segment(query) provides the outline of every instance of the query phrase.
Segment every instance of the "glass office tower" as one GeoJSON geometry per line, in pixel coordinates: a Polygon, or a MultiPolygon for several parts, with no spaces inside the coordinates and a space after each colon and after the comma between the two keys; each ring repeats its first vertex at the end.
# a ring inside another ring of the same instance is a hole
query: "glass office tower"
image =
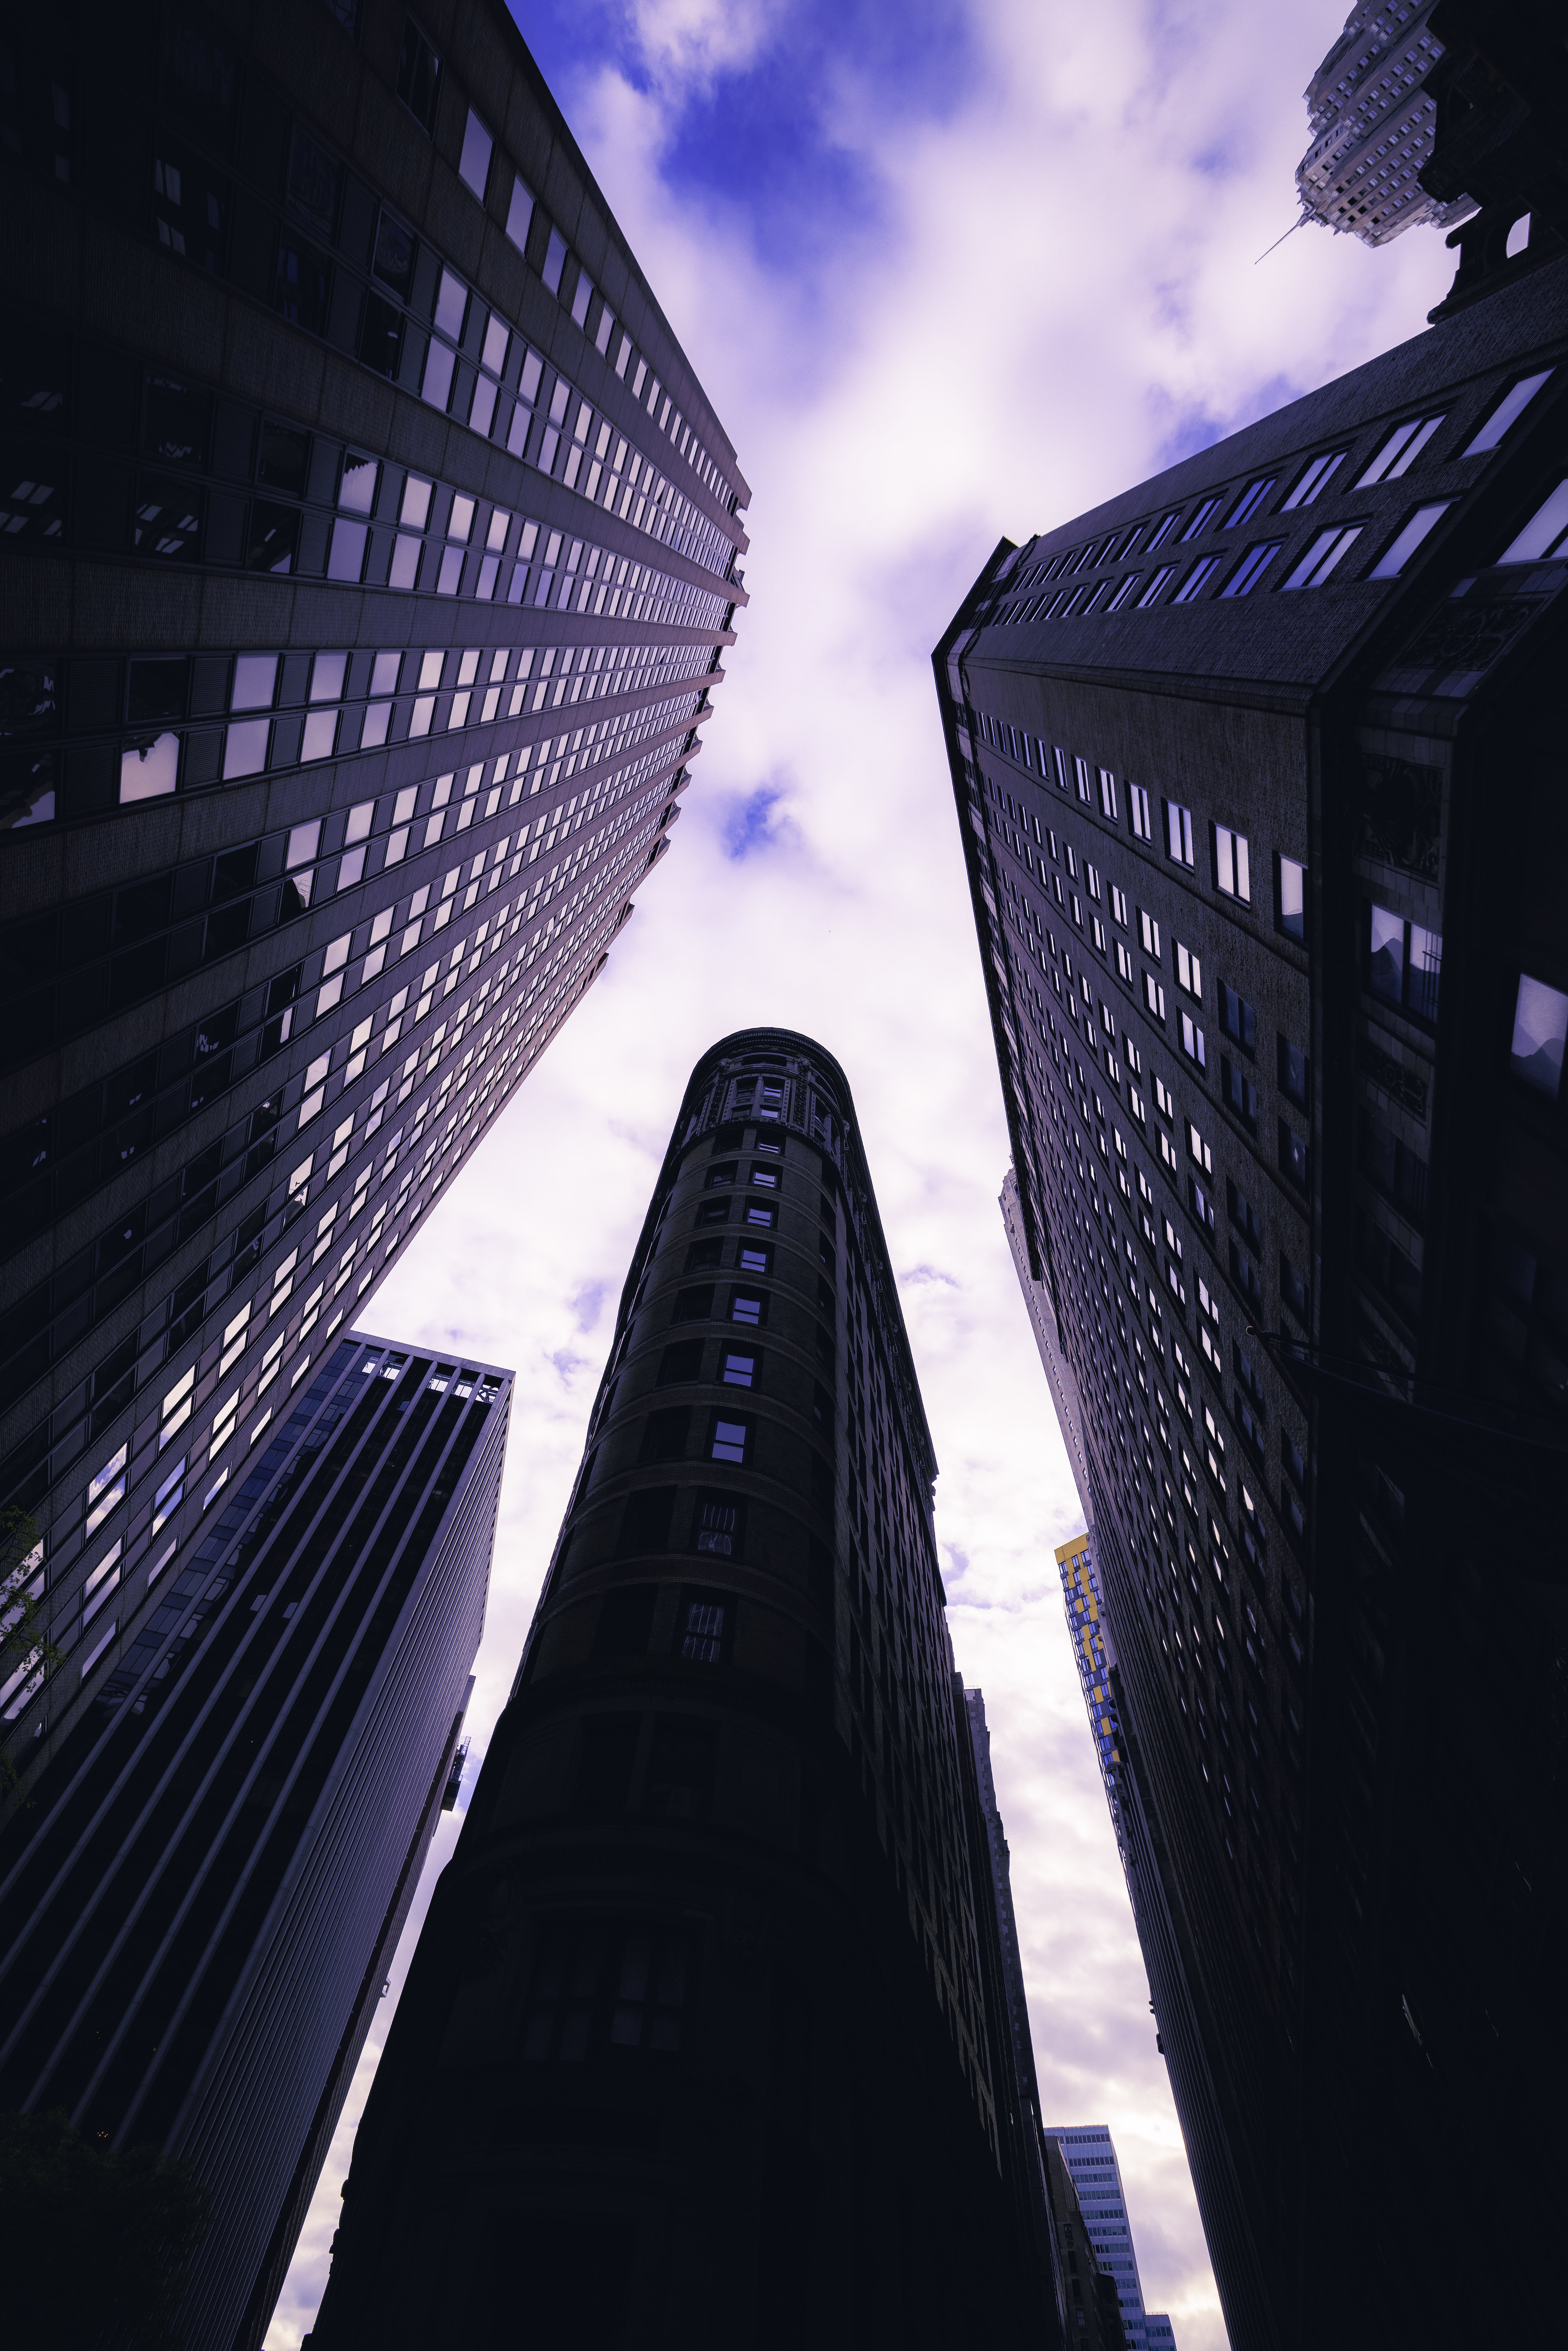
{"type": "Polygon", "coordinates": [[[809,1039],[764,1028],[722,1040],[693,1071],[630,1270],[585,1453],[513,1691],[427,1920],[360,2133],[314,2351],[429,2344],[438,2322],[470,2342],[508,2339],[517,2325],[582,2346],[1052,2342],[1055,2315],[1019,2222],[1006,2105],[1010,2026],[982,1950],[972,1758],[948,1642],[931,1510],[936,1463],[847,1081],[809,1039]]]}
{"type": "Polygon", "coordinates": [[[1500,2282],[1453,2147],[1505,2142],[1519,2154],[1528,2226],[1542,2230],[1563,2071],[1553,2020],[1565,1893],[1553,1795],[1564,1766],[1558,1523],[1568,1352],[1565,902],[1568,854],[1555,774],[1568,545],[1562,434],[1568,355],[1568,263],[1561,259],[1086,515],[991,556],[936,653],[936,679],[1012,1145],[1016,1187],[1003,1206],[1091,1531],[1095,1586],[1071,1588],[1095,1709],[1151,1990],[1231,2342],[1236,2350],[1490,2333],[1552,2331],[1551,2283],[1521,2264],[1500,2282]],[[1358,2149],[1384,2149],[1378,2196],[1365,2199],[1358,2149]]]}
{"type": "Polygon", "coordinates": [[[139,0],[112,12],[68,5],[12,26],[3,110],[8,216],[0,590],[0,948],[7,1012],[0,1189],[0,1499],[37,1522],[28,1574],[64,1664],[48,1683],[24,1672],[0,1696],[0,1729],[26,1784],[139,1635],[152,1564],[201,1509],[230,1430],[253,1431],[282,1379],[356,1313],[596,976],[673,828],[734,630],[747,490],[727,438],[500,0],[410,13],[392,0],[256,13],[139,0]]]}
{"type": "Polygon", "coordinates": [[[1115,2281],[1122,2323],[1130,2351],[1174,2351],[1174,2331],[1167,2314],[1145,2312],[1135,2252],[1114,2145],[1105,2126],[1070,2127],[1047,2126],[1046,2136],[1055,2143],[1077,2195],[1085,2235],[1103,2272],[1115,2281]]]}
{"type": "Polygon", "coordinates": [[[450,1776],[483,1626],[512,1376],[350,1333],[275,1407],[268,1433],[246,1452],[235,1438],[232,1470],[187,1547],[163,1546],[151,1569],[152,1605],[0,1837],[0,2105],[67,2109],[85,2135],[116,2147],[150,2146],[189,2160],[212,2194],[212,2218],[179,2316],[186,2339],[224,2351],[257,2351],[373,2015],[450,1776]]]}

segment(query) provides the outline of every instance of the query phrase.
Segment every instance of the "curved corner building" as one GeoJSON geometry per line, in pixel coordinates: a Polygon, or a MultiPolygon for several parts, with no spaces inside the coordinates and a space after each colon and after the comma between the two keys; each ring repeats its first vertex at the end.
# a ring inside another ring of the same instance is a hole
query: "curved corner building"
{"type": "Polygon", "coordinates": [[[931,1515],[935,1461],[848,1088],[837,1063],[806,1038],[760,1029],[719,1042],[694,1071],[633,1259],[584,1458],[512,1694],[425,1928],[359,2137],[315,2351],[491,2339],[686,2345],[1050,2343],[1055,2321],[1019,2225],[1009,2140],[992,2087],[1006,2026],[988,2015],[965,1827],[972,1767],[948,1644],[931,1515]]]}

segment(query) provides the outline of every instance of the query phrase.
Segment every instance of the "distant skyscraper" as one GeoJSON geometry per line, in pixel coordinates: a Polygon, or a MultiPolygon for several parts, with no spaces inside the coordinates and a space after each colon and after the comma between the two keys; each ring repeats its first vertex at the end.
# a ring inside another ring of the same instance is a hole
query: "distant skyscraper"
{"type": "Polygon", "coordinates": [[[1130,2351],[1175,2351],[1174,2330],[1166,2314],[1145,2313],[1131,2226],[1113,2144],[1106,2126],[1047,2127],[1047,2137],[1057,2144],[1078,2194],[1086,2234],[1104,2271],[1115,2280],[1121,2314],[1130,2351]]]}
{"type": "Polygon", "coordinates": [[[331,2278],[311,2340],[319,2351],[429,2346],[437,2319],[477,2344],[519,2325],[586,2351],[638,2341],[718,2346],[1050,2343],[1056,2326],[1030,2247],[1020,2241],[999,2071],[1011,2066],[1007,2014],[988,2011],[967,1816],[973,1765],[956,1694],[932,1517],[934,1457],[846,1079],[819,1045],[785,1030],[754,1029],[722,1040],[694,1071],[630,1270],[585,1455],[508,1707],[496,1729],[454,1861],[440,1883],[358,2137],[331,2278]]]}
{"type": "Polygon", "coordinates": [[[1113,1655],[1109,1645],[1104,1599],[1095,1559],[1092,1536],[1084,1531],[1056,1549],[1055,1555],[1061,1579],[1068,1629],[1119,1847],[1126,1860],[1120,1787],[1123,1765],[1113,1683],[1113,1655]]]}
{"type": "Polygon", "coordinates": [[[0,1697],[0,1730],[26,1782],[94,1699],[155,1604],[147,1569],[200,1515],[211,1454],[264,1409],[261,1395],[357,1313],[595,977],[676,816],[738,603],[746,489],[727,438],[500,0],[419,16],[384,0],[212,19],[183,0],[110,11],[68,4],[7,27],[7,330],[0,546],[0,921],[6,1107],[0,1142],[0,1497],[37,1521],[34,1582],[64,1665],[45,1689],[25,1674],[0,1697]],[[120,1583],[106,1612],[96,1579],[111,1545],[120,1583]]]}
{"type": "Polygon", "coordinates": [[[1568,351],[1568,261],[1557,259],[1365,367],[987,565],[938,650],[936,670],[1018,1180],[1004,1207],[1085,1506],[1099,1602],[1113,1712],[1124,1854],[1159,2028],[1234,2351],[1414,2339],[1552,2332],[1551,2280],[1486,2258],[1456,2144],[1515,2147],[1531,2229],[1552,2226],[1545,2188],[1564,2093],[1554,1957],[1568,1928],[1553,1791],[1566,1769],[1556,1598],[1568,1319],[1568,1155],[1561,1069],[1568,1025],[1568,854],[1555,787],[1556,674],[1568,658],[1568,496],[1561,445],[1568,351]],[[1356,2150],[1381,2147],[1380,2194],[1367,2202],[1356,2150]],[[1518,1725],[1529,1768],[1501,1764],[1500,1723],[1518,1725]],[[1506,1588],[1510,1639],[1488,1635],[1506,1588]]]}
{"type": "Polygon", "coordinates": [[[1082,2346],[1082,2351],[1128,2351],[1130,2338],[1122,2308],[1122,2290],[1115,2272],[1103,2257],[1058,2136],[1046,2135],[1042,2143],[1045,2179],[1061,2275],[1067,2344],[1082,2346]]]}
{"type": "Polygon", "coordinates": [[[180,2316],[187,2341],[219,2351],[257,2351],[371,2022],[450,1776],[483,1622],[509,1405],[510,1375],[353,1335],[329,1350],[315,1378],[271,1407],[269,1434],[246,1454],[236,1437],[210,1511],[185,1552],[161,1544],[151,1569],[155,1604],[0,1838],[0,2105],[67,2109],[86,2134],[117,2147],[150,2145],[190,2161],[212,2194],[212,2219],[180,2316]]]}
{"type": "Polygon", "coordinates": [[[1427,78],[1445,50],[1430,22],[1438,0],[1361,0],[1305,91],[1312,141],[1296,171],[1297,185],[1305,216],[1379,246],[1417,223],[1446,228],[1476,211],[1475,202],[1467,193],[1444,203],[1427,194],[1416,177],[1432,154],[1438,119],[1437,101],[1426,88],[1427,78]]]}

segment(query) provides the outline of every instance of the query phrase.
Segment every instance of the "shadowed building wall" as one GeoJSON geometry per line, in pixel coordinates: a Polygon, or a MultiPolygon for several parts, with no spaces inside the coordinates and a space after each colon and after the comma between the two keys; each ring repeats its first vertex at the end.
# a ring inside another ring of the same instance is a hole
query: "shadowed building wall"
{"type": "Polygon", "coordinates": [[[1568,1034],[1567,858],[1556,710],[1568,588],[1568,263],[1558,260],[1024,548],[998,547],[937,650],[936,680],[1015,1164],[1003,1212],[1091,1528],[1093,1591],[1075,1573],[1071,1595],[1159,2029],[1233,2351],[1349,2343],[1551,2334],[1552,2283],[1528,2262],[1500,2274],[1478,2249],[1504,2227],[1544,2231],[1563,2077],[1555,1979],[1565,1912],[1558,1792],[1565,1768],[1560,1489],[1568,1454],[1568,1147],[1561,1064],[1568,1034]],[[1507,2143],[1521,2164],[1482,2231],[1455,2145],[1507,2143]],[[1366,2197],[1361,2151],[1381,2149],[1379,2193],[1366,2197]]]}
{"type": "Polygon", "coordinates": [[[509,1405],[510,1375],[350,1334],[329,1352],[315,1379],[281,1403],[267,1438],[239,1460],[188,1553],[154,1581],[154,1609],[0,1838],[0,2105],[67,2110],[88,2136],[188,2158],[212,2194],[212,2216],[179,2315],[185,2339],[215,2351],[257,2351],[415,1888],[452,1764],[483,1624],[509,1405]]]}
{"type": "Polygon", "coordinates": [[[360,2134],[314,2351],[566,2340],[580,2346],[1038,2343],[1055,2340],[1054,2314],[1025,2239],[998,2068],[1011,2072],[1008,2019],[978,1934],[977,1795],[946,1625],[930,1508],[936,1464],[846,1081],[827,1053],[793,1033],[759,1029],[724,1040],[694,1071],[632,1266],[585,1455],[516,1684],[424,1929],[360,2134]]]}

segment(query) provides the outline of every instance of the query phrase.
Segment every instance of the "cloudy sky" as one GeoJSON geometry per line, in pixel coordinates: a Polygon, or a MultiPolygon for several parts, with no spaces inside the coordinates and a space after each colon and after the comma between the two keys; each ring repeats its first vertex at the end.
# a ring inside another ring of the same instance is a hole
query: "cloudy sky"
{"type": "MultiPolygon", "coordinates": [[[[1308,136],[1301,91],[1343,21],[1336,0],[1278,7],[1047,0],[514,0],[514,11],[753,483],[747,611],[674,841],[601,980],[372,1303],[371,1328],[515,1367],[517,1380],[488,1622],[471,1721],[477,1760],[512,1675],[580,1451],[624,1273],[691,1063],[721,1033],[759,1021],[815,1034],[850,1075],[941,1468],[936,1520],[958,1667],[986,1695],[1047,2116],[1113,2126],[1148,2304],[1172,2313],[1179,2351],[1223,2351],[1225,2336],[1063,1623],[1052,1551],[1081,1521],[996,1207],[1009,1150],[930,669],[929,652],[995,540],[1047,528],[1419,330],[1453,268],[1437,235],[1416,229],[1380,254],[1309,228],[1256,264],[1294,217],[1292,172],[1308,136]]],[[[394,2001],[383,2007],[267,2344],[292,2351],[315,2313],[356,2121],[394,2001]]],[[[456,1835],[447,1820],[434,1844],[423,1895],[456,1835]]]]}

